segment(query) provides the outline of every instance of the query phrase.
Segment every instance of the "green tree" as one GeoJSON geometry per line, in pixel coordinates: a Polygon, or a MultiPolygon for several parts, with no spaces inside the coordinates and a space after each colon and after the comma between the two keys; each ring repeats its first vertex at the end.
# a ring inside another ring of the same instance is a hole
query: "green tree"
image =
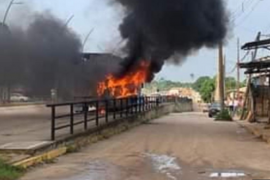
{"type": "Polygon", "coordinates": [[[199,92],[201,88],[205,81],[207,81],[211,80],[211,78],[207,76],[203,76],[199,78],[198,78],[195,83],[194,83],[192,87],[193,87],[193,89],[199,92]]]}
{"type": "Polygon", "coordinates": [[[247,79],[244,79],[242,83],[241,81],[240,87],[245,87],[247,84],[247,79]]]}
{"type": "Polygon", "coordinates": [[[226,77],[225,82],[226,91],[227,90],[232,90],[236,89],[237,83],[236,79],[233,77],[226,77]]]}
{"type": "Polygon", "coordinates": [[[177,82],[169,80],[164,79],[166,78],[160,78],[162,79],[152,81],[152,82],[147,84],[145,87],[145,89],[153,90],[154,89],[159,89],[161,91],[166,91],[172,89],[170,88],[179,87],[192,87],[193,84],[191,83],[187,83],[177,82]]]}
{"type": "Polygon", "coordinates": [[[200,93],[202,98],[204,102],[211,102],[213,93],[215,89],[215,80],[213,79],[207,79],[209,80],[205,80],[202,84],[200,88],[199,93],[200,93]]]}

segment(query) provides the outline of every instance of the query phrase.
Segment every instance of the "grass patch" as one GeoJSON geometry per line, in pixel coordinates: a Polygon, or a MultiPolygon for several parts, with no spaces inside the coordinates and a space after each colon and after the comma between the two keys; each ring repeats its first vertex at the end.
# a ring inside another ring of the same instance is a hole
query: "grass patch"
{"type": "Polygon", "coordinates": [[[216,121],[232,121],[233,120],[228,110],[224,110],[220,112],[220,114],[219,112],[215,118],[216,121]]]}
{"type": "Polygon", "coordinates": [[[66,154],[73,153],[79,152],[79,148],[77,146],[73,145],[69,145],[68,144],[67,149],[66,153],[68,153],[66,154]]]}
{"type": "Polygon", "coordinates": [[[3,160],[0,159],[0,180],[15,180],[22,176],[24,172],[24,170],[20,168],[11,166],[11,165],[6,164],[3,160]]]}

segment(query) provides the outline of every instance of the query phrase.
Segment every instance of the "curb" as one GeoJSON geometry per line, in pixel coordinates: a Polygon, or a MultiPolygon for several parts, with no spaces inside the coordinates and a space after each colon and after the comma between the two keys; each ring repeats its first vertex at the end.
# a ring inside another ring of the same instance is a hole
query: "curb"
{"type": "Polygon", "coordinates": [[[244,123],[236,122],[240,127],[244,128],[252,134],[259,137],[261,136],[259,132],[254,128],[251,127],[251,124],[250,126],[248,125],[242,124],[244,123]]]}
{"type": "Polygon", "coordinates": [[[270,134],[264,134],[263,129],[260,129],[251,125],[246,125],[242,123],[237,122],[237,124],[241,126],[243,128],[244,128],[257,137],[260,138],[267,143],[270,144],[270,134]]]}
{"type": "Polygon", "coordinates": [[[25,169],[29,167],[33,166],[40,163],[52,160],[58,157],[67,153],[67,147],[63,147],[45,153],[37,156],[31,157],[27,159],[17,162],[11,165],[18,167],[24,168],[25,169]]]}
{"type": "Polygon", "coordinates": [[[102,140],[107,139],[113,136],[121,133],[138,126],[150,120],[142,120],[144,121],[128,122],[124,122],[111,127],[109,127],[93,133],[93,134],[86,135],[77,139],[72,140],[70,143],[62,144],[61,143],[57,149],[57,146],[55,147],[56,149],[48,150],[47,152],[21,160],[12,164],[14,166],[26,169],[35,165],[51,161],[56,158],[66,154],[69,153],[75,152],[80,149],[89,145],[93,144],[102,140]]]}
{"type": "Polygon", "coordinates": [[[77,140],[76,141],[75,139],[73,143],[63,145],[63,146],[35,156],[30,157],[20,161],[14,163],[11,165],[18,167],[25,169],[26,169],[35,165],[54,160],[56,158],[66,154],[69,153],[75,152],[81,148],[109,138],[115,135],[119,134],[128,130],[136,127],[148,121],[148,120],[144,121],[141,121],[133,123],[128,125],[124,123],[117,126],[102,130],[101,132],[92,134],[77,140]]]}

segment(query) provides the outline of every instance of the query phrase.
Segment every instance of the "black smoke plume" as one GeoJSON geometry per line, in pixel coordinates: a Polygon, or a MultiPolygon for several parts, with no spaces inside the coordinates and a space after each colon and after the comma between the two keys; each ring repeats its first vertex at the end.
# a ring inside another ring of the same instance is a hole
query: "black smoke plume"
{"type": "Polygon", "coordinates": [[[30,90],[27,92],[31,92],[31,96],[40,97],[50,97],[51,89],[57,89],[59,94],[63,97],[69,96],[74,88],[76,80],[76,76],[81,72],[79,65],[81,61],[81,42],[77,35],[73,31],[68,28],[64,22],[45,11],[44,13],[32,15],[32,21],[24,29],[20,26],[9,26],[6,24],[0,23],[0,102],[1,100],[1,92],[5,89],[18,89],[18,86],[23,86],[25,90],[30,90]]]}
{"type": "Polygon", "coordinates": [[[74,80],[76,73],[76,68],[80,62],[81,42],[77,35],[66,26],[65,23],[56,18],[51,15],[35,15],[35,21],[29,25],[29,27],[26,32],[26,37],[28,48],[28,56],[30,56],[28,63],[31,67],[30,71],[34,75],[29,78],[33,85],[36,92],[42,92],[42,94],[50,92],[50,89],[57,89],[59,94],[62,94],[62,96],[69,96],[72,92],[68,91],[74,88],[74,80]]]}
{"type": "Polygon", "coordinates": [[[139,62],[146,59],[150,61],[150,67],[149,82],[153,79],[155,73],[159,72],[166,61],[176,63],[180,63],[187,56],[194,51],[198,50],[203,47],[213,48],[217,46],[220,42],[224,42],[227,33],[228,21],[228,17],[223,0],[114,0],[122,5],[125,9],[126,16],[119,28],[122,36],[127,42],[125,49],[128,55],[123,63],[123,71],[119,74],[124,75],[137,66],[139,62]],[[173,58],[176,54],[178,58],[173,58]]]}

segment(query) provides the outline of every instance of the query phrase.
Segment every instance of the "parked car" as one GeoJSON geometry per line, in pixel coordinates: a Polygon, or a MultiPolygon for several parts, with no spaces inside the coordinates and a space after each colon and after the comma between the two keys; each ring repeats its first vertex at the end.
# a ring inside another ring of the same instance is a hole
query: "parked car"
{"type": "Polygon", "coordinates": [[[77,113],[81,113],[87,111],[89,111],[89,107],[87,104],[86,106],[83,104],[76,104],[74,107],[74,112],[77,113]]]}
{"type": "Polygon", "coordinates": [[[221,110],[221,104],[217,102],[211,104],[209,109],[208,114],[209,117],[213,117],[217,115],[221,110]]]}
{"type": "Polygon", "coordinates": [[[11,94],[10,100],[13,102],[26,102],[30,100],[30,98],[26,96],[19,93],[13,93],[15,94],[11,94]]]}
{"type": "MultiPolygon", "coordinates": [[[[80,104],[76,104],[74,107],[74,112],[77,113],[82,113],[93,109],[92,106],[94,105],[89,104],[85,105],[84,103],[78,103],[80,104]]],[[[80,97],[74,97],[74,101],[81,101],[81,102],[94,100],[94,97],[90,96],[83,97],[79,96],[80,97]]]]}
{"type": "Polygon", "coordinates": [[[203,113],[205,113],[209,112],[210,106],[212,105],[208,104],[204,104],[203,103],[202,108],[203,113]]]}

